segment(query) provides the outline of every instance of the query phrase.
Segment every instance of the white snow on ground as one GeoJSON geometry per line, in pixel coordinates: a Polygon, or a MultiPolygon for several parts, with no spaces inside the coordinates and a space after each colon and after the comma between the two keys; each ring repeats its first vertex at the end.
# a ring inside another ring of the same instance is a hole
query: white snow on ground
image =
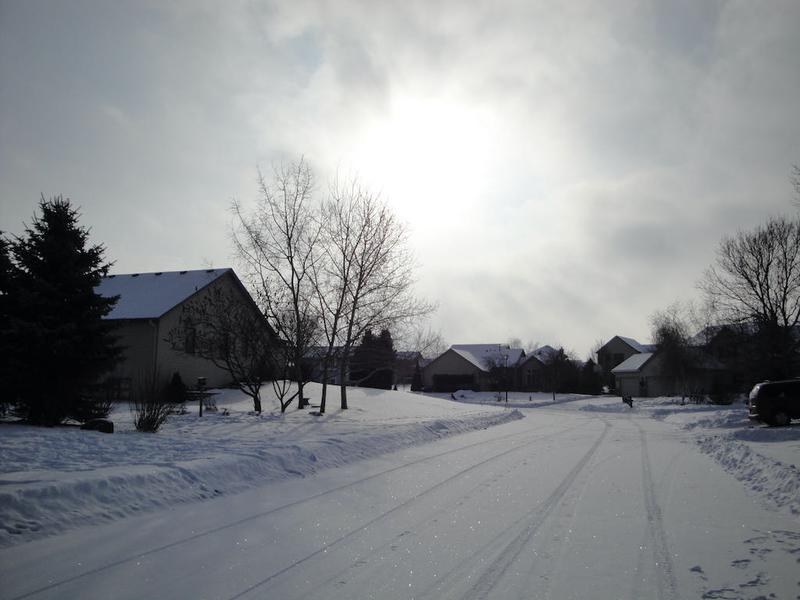
{"type": "MultiPolygon", "coordinates": [[[[136,433],[128,407],[119,407],[112,416],[117,433],[109,435],[67,427],[50,429],[7,424],[0,427],[0,547],[87,524],[113,520],[159,507],[222,495],[292,476],[300,476],[448,436],[523,418],[518,409],[557,407],[568,403],[582,412],[649,415],[684,430],[708,454],[768,504],[800,515],[800,425],[777,429],[749,421],[744,403],[727,406],[681,404],[677,398],[636,399],[632,409],[615,397],[560,395],[554,400],[550,393],[509,393],[507,403],[504,394],[466,391],[428,395],[360,389],[349,390],[350,410],[338,409],[338,389],[329,396],[328,413],[321,417],[290,407],[284,416],[276,409],[255,416],[250,400],[235,390],[218,390],[217,405],[230,413],[212,412],[198,418],[195,407],[186,415],[174,415],[157,434],[136,433]]],[[[265,407],[270,405],[270,390],[266,388],[265,407]]],[[[310,394],[319,396],[314,383],[310,394]]]]}
{"type": "MultiPolygon", "coordinates": [[[[208,412],[200,419],[195,405],[188,414],[172,416],[157,434],[136,433],[128,406],[120,406],[110,417],[115,423],[114,435],[79,430],[75,427],[45,428],[6,424],[0,425],[0,547],[85,525],[119,519],[151,509],[228,494],[288,477],[301,476],[449,436],[523,418],[520,412],[501,407],[473,407],[402,392],[353,389],[348,392],[349,410],[340,411],[338,389],[329,390],[328,409],[323,417],[291,407],[282,416],[278,409],[255,415],[249,398],[234,390],[221,390],[216,398],[219,412],[208,412]]],[[[271,406],[270,389],[265,388],[264,406],[271,406]]],[[[310,396],[320,397],[316,384],[310,384],[310,396]]]]}
{"type": "Polygon", "coordinates": [[[775,428],[749,419],[747,407],[743,398],[730,405],[724,406],[705,404],[683,403],[680,398],[669,397],[636,399],[632,408],[620,402],[619,398],[609,397],[605,399],[595,399],[579,407],[582,411],[610,413],[630,413],[650,416],[684,430],[703,452],[709,455],[769,505],[786,510],[792,514],[800,514],[800,470],[798,464],[800,457],[800,425],[796,422],[789,427],[775,428]]]}
{"type": "Polygon", "coordinates": [[[535,392],[491,392],[477,392],[469,390],[460,390],[453,393],[442,393],[426,394],[431,397],[453,400],[462,403],[503,407],[524,408],[544,408],[594,397],[577,394],[556,394],[555,399],[551,393],[535,392]]]}
{"type": "Polygon", "coordinates": [[[800,514],[800,423],[794,422],[791,427],[775,428],[750,420],[744,397],[740,398],[732,405],[723,406],[685,402],[673,397],[636,398],[632,407],[626,406],[618,396],[591,396],[558,394],[555,401],[550,393],[509,393],[507,403],[505,393],[460,390],[452,394],[435,394],[435,396],[469,404],[507,406],[519,409],[555,407],[567,403],[579,411],[590,413],[630,414],[650,417],[661,420],[685,431],[704,453],[708,454],[769,505],[786,510],[793,514],[800,514]]]}
{"type": "Polygon", "coordinates": [[[578,598],[743,598],[797,598],[800,543],[797,509],[797,425],[777,430],[748,422],[744,406],[682,406],[669,398],[637,400],[631,409],[618,398],[513,394],[499,403],[492,394],[456,393],[456,399],[352,389],[350,411],[332,410],[321,419],[304,411],[255,416],[235,393],[219,400],[231,414],[178,415],[157,435],[135,433],[125,412],[117,414],[119,432],[109,436],[65,427],[51,430],[1,425],[0,523],[15,523],[18,533],[6,532],[0,554],[0,598],[217,598],[224,600],[266,598],[578,598]],[[82,528],[84,522],[108,522],[82,528]]]}
{"type": "Polygon", "coordinates": [[[702,451],[710,455],[751,490],[778,508],[787,510],[794,514],[800,514],[800,470],[797,465],[800,454],[800,425],[796,422],[789,427],[777,428],[749,420],[746,405],[742,402],[727,406],[681,406],[675,404],[676,399],[655,399],[653,415],[686,430],[692,434],[702,451]]]}

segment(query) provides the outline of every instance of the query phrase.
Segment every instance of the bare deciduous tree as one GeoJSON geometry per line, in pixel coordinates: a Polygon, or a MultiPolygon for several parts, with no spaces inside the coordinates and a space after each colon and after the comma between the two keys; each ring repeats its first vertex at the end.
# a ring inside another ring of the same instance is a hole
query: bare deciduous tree
{"type": "Polygon", "coordinates": [[[253,400],[254,411],[259,414],[262,410],[260,391],[263,382],[271,373],[276,341],[266,321],[257,308],[230,291],[221,286],[214,285],[203,296],[184,305],[178,327],[169,332],[168,338],[173,348],[209,360],[216,366],[227,371],[238,388],[253,400]]]}
{"type": "MultiPolygon", "coordinates": [[[[320,329],[326,345],[322,359],[322,386],[320,406],[320,415],[326,411],[328,378],[338,343],[341,339],[351,299],[350,290],[355,269],[357,250],[367,232],[359,221],[358,204],[364,193],[355,180],[345,187],[337,181],[331,187],[330,197],[323,203],[320,212],[320,222],[324,260],[314,264],[315,295],[320,315],[320,329]]],[[[344,371],[340,369],[340,376],[344,378],[344,371]]]]}
{"type": "MultiPolygon", "coordinates": [[[[497,350],[497,352],[486,357],[484,361],[485,365],[489,370],[492,388],[497,392],[496,400],[501,401],[504,397],[506,404],[508,401],[508,393],[513,381],[513,365],[509,365],[509,359],[511,348],[511,344],[499,344],[497,350]]],[[[512,338],[512,342],[519,341],[512,338]]]]}
{"type": "Polygon", "coordinates": [[[651,318],[651,334],[663,365],[665,374],[671,378],[680,390],[683,402],[688,392],[688,375],[692,365],[692,352],[689,342],[689,333],[686,318],[683,316],[681,306],[676,303],[664,310],[654,313],[651,318]]]}
{"type": "Polygon", "coordinates": [[[284,413],[293,400],[299,393],[299,389],[290,395],[292,387],[290,361],[285,348],[282,348],[272,354],[273,359],[271,365],[272,385],[273,391],[278,401],[282,413],[284,413]]]}
{"type": "Polygon", "coordinates": [[[424,323],[412,322],[397,336],[397,346],[405,350],[419,352],[424,358],[434,358],[445,352],[449,347],[440,331],[434,330],[431,326],[424,323]]]}
{"type": "MultiPolygon", "coordinates": [[[[406,228],[396,217],[388,206],[356,182],[345,185],[335,183],[332,187],[330,200],[327,204],[323,223],[328,229],[326,237],[328,282],[325,288],[333,292],[333,300],[327,307],[326,330],[329,336],[335,334],[341,345],[339,360],[341,408],[347,409],[346,370],[352,348],[368,329],[377,330],[388,329],[406,320],[428,314],[433,307],[413,296],[415,262],[408,248],[406,228]]],[[[330,350],[332,337],[327,337],[330,350]]]]}
{"type": "Polygon", "coordinates": [[[268,184],[263,175],[259,174],[261,198],[252,213],[248,214],[238,202],[233,203],[235,219],[232,235],[238,257],[244,263],[247,281],[255,291],[260,306],[280,338],[288,345],[287,352],[298,388],[298,409],[307,405],[303,392],[305,376],[303,362],[317,335],[318,313],[314,300],[313,271],[317,255],[320,232],[319,221],[314,217],[313,194],[314,183],[311,169],[304,159],[275,168],[272,181],[268,184]]]}
{"type": "Polygon", "coordinates": [[[523,343],[521,338],[517,337],[509,337],[506,343],[506,345],[510,348],[523,348],[523,343]]]}
{"type": "Polygon", "coordinates": [[[599,350],[606,344],[606,340],[599,338],[595,342],[590,349],[589,354],[587,359],[592,361],[597,364],[599,363],[598,354],[599,350]]]}
{"type": "Polygon", "coordinates": [[[776,217],[750,231],[740,231],[736,235],[723,238],[718,249],[716,264],[708,269],[700,285],[710,303],[727,323],[753,323],[760,337],[765,343],[764,351],[768,354],[775,375],[788,375],[792,370],[792,361],[798,345],[795,328],[800,320],[800,218],[776,217]]]}

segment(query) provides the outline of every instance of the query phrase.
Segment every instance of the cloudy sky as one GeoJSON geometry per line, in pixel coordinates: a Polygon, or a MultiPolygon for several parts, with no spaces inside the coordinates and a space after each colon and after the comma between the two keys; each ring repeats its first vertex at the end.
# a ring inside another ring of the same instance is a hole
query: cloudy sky
{"type": "Polygon", "coordinates": [[[432,323],[450,343],[498,342],[513,338],[565,346],[584,358],[595,341],[622,334],[649,340],[649,315],[679,299],[691,299],[721,236],[756,225],[770,215],[794,212],[791,168],[800,160],[800,2],[741,1],[539,2],[318,2],[80,1],[0,0],[0,229],[16,233],[30,220],[40,195],[70,197],[120,273],[234,265],[228,235],[231,199],[248,204],[257,197],[256,170],[304,155],[316,170],[321,194],[333,174],[357,175],[390,203],[408,224],[419,263],[419,294],[440,303],[432,323]]]}

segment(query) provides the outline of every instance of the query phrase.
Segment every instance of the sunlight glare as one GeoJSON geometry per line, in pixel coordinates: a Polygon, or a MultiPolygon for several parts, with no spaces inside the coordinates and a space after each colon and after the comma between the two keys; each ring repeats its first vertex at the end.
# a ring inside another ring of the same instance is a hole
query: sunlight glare
{"type": "Polygon", "coordinates": [[[376,119],[368,128],[358,149],[355,163],[368,180],[378,182],[383,192],[392,199],[407,218],[417,217],[423,210],[428,219],[446,216],[450,219],[459,219],[488,186],[488,176],[494,150],[492,115],[478,108],[450,101],[426,100],[407,97],[394,102],[390,113],[376,119]]]}

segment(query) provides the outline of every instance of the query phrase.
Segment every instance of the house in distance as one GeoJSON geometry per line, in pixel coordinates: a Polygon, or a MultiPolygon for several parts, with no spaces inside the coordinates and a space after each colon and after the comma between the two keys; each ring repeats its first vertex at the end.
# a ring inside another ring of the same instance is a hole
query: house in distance
{"type": "Polygon", "coordinates": [[[459,344],[452,346],[442,354],[426,365],[423,371],[423,384],[425,389],[437,392],[453,392],[461,389],[484,390],[494,389],[497,385],[496,379],[499,373],[509,377],[509,384],[513,385],[516,367],[525,356],[524,350],[520,348],[512,348],[503,344],[459,344]]]}

